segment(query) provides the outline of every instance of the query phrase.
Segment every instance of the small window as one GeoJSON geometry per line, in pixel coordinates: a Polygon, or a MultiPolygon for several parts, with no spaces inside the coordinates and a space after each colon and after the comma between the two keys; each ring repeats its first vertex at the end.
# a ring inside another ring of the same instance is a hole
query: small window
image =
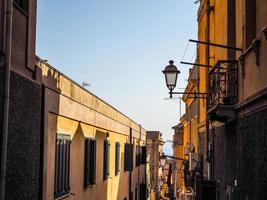
{"type": "Polygon", "coordinates": [[[20,8],[21,9],[28,14],[29,10],[29,0],[13,0],[14,4],[20,8]]]}
{"type": "Polygon", "coordinates": [[[87,186],[95,184],[96,174],[96,140],[87,138],[85,140],[85,147],[84,170],[84,186],[87,187],[87,186]]]}
{"type": "Polygon", "coordinates": [[[141,164],[145,165],[146,163],[146,146],[142,146],[141,149],[142,150],[141,153],[142,151],[141,156],[141,164]]]}
{"type": "Polygon", "coordinates": [[[115,153],[115,175],[118,175],[120,171],[120,143],[118,142],[116,142],[115,153]]]}
{"type": "Polygon", "coordinates": [[[246,14],[245,18],[246,24],[245,22],[245,27],[246,33],[245,31],[246,36],[245,39],[246,44],[246,48],[248,48],[252,43],[255,38],[256,40],[256,1],[254,0],[246,0],[245,8],[246,10],[246,14]]]}
{"type": "Polygon", "coordinates": [[[124,171],[132,171],[133,169],[133,144],[125,144],[124,155],[124,171]]]}
{"type": "Polygon", "coordinates": [[[141,161],[141,153],[140,146],[136,146],[136,166],[139,166],[141,161]]]}
{"type": "Polygon", "coordinates": [[[106,180],[108,178],[109,174],[109,161],[110,149],[110,145],[108,140],[104,140],[104,148],[103,163],[103,179],[106,180]]]}
{"type": "Polygon", "coordinates": [[[70,161],[70,146],[71,142],[70,137],[69,135],[59,134],[58,133],[56,142],[55,169],[55,173],[54,190],[54,194],[55,198],[57,198],[65,195],[69,193],[70,189],[69,184],[70,161]]]}

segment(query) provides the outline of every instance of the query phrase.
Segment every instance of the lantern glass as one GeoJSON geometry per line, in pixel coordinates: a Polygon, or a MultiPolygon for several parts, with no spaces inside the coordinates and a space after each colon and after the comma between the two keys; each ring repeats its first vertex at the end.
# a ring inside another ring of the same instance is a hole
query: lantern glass
{"type": "Polygon", "coordinates": [[[177,82],[178,75],[180,72],[181,71],[177,70],[177,68],[173,63],[175,62],[171,60],[169,61],[169,65],[167,66],[166,67],[162,72],[164,73],[165,77],[166,85],[168,88],[168,89],[172,91],[176,86],[176,82],[177,82]]]}

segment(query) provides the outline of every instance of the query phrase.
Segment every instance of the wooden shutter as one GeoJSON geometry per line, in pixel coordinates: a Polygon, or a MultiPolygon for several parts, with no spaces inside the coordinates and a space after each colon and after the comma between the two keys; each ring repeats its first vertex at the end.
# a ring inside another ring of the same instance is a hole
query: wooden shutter
{"type": "Polygon", "coordinates": [[[59,134],[57,139],[56,142],[55,161],[55,173],[54,190],[54,194],[55,198],[57,198],[69,193],[70,188],[69,185],[69,181],[70,161],[70,146],[71,142],[68,135],[59,134]]]}
{"type": "Polygon", "coordinates": [[[119,175],[118,174],[120,170],[120,143],[118,142],[116,142],[115,153],[115,175],[119,175]]]}
{"type": "Polygon", "coordinates": [[[146,200],[147,198],[147,187],[145,183],[141,183],[140,186],[139,193],[140,191],[139,195],[140,193],[140,200],[146,200]]]}
{"type": "Polygon", "coordinates": [[[104,158],[103,163],[103,176],[104,180],[107,179],[107,178],[109,174],[109,149],[110,149],[109,147],[110,145],[108,140],[104,140],[104,151],[103,160],[104,158]]]}
{"type": "Polygon", "coordinates": [[[146,146],[142,146],[141,149],[142,150],[141,157],[141,164],[145,165],[146,163],[146,146]]]}
{"type": "Polygon", "coordinates": [[[141,160],[140,156],[141,150],[140,151],[140,146],[136,146],[136,166],[139,166],[140,164],[140,158],[141,160]]]}
{"type": "Polygon", "coordinates": [[[124,170],[127,171],[132,171],[133,169],[133,144],[125,144],[124,159],[124,170]]]}
{"type": "Polygon", "coordinates": [[[90,163],[91,147],[91,140],[89,139],[85,139],[85,149],[84,164],[84,186],[88,186],[90,183],[90,172],[91,168],[90,163]]]}
{"type": "Polygon", "coordinates": [[[92,138],[91,142],[90,159],[89,158],[90,162],[90,184],[95,184],[96,182],[96,140],[93,140],[92,138]]]}

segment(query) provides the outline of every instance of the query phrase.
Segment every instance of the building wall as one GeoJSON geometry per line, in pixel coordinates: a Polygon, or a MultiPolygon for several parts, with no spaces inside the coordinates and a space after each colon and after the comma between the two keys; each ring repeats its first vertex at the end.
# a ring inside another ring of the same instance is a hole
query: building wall
{"type": "Polygon", "coordinates": [[[41,135],[42,119],[41,115],[42,111],[42,89],[40,81],[38,78],[39,73],[35,67],[35,32],[36,10],[36,1],[29,0],[29,10],[27,13],[14,4],[12,13],[4,11],[5,0],[0,2],[0,25],[1,29],[0,38],[0,107],[1,148],[2,146],[2,129],[3,117],[4,81],[10,79],[9,106],[8,129],[7,154],[5,192],[5,199],[39,199],[40,195],[40,182],[41,147],[42,139],[41,135]],[[11,37],[11,61],[10,78],[3,75],[7,68],[5,60],[7,55],[5,51],[7,51],[6,40],[8,36],[11,37]],[[5,22],[6,17],[9,13],[12,17],[12,35],[5,35],[6,31],[5,22]]]}
{"type": "Polygon", "coordinates": [[[146,136],[147,142],[147,155],[149,158],[150,180],[151,187],[150,187],[155,195],[156,198],[159,198],[158,190],[160,187],[159,183],[161,182],[162,170],[162,169],[159,165],[160,157],[162,154],[163,150],[163,146],[164,142],[162,138],[161,137],[161,133],[158,131],[147,131],[147,138],[146,136]]]}
{"type": "MultiPolygon", "coordinates": [[[[267,5],[266,1],[254,1],[236,0],[235,6],[236,36],[235,38],[236,44],[234,45],[244,50],[241,52],[236,51],[236,60],[239,60],[238,98],[238,102],[235,106],[236,114],[236,120],[231,122],[223,123],[212,121],[212,128],[210,132],[210,140],[214,142],[214,170],[215,180],[219,181],[220,199],[226,199],[226,186],[233,185],[236,178],[238,187],[235,188],[237,198],[242,199],[265,199],[267,194],[263,188],[266,188],[266,171],[265,167],[267,163],[265,157],[266,153],[266,128],[264,124],[266,120],[266,84],[265,67],[267,62],[266,57],[266,48],[267,42],[262,31],[267,24],[267,5]],[[252,15],[246,16],[246,8],[249,2],[256,2],[256,22],[255,39],[259,39],[260,47],[258,50],[258,59],[259,63],[257,63],[257,48],[252,44],[246,44],[246,30],[253,32],[254,30],[246,28],[246,23],[252,15]]],[[[217,23],[222,27],[223,39],[226,36],[225,31],[230,26],[227,21],[221,21],[217,23]]],[[[229,38],[218,43],[231,41],[229,38]]],[[[228,19],[231,13],[227,12],[228,19]]],[[[215,53],[216,58],[220,52],[215,53]]],[[[214,12],[216,16],[216,6],[214,12]]],[[[230,54],[228,50],[228,58],[230,54]]],[[[229,34],[229,30],[226,32],[229,34]]]]}
{"type": "MultiPolygon", "coordinates": [[[[177,133],[175,129],[175,133],[173,139],[174,143],[173,152],[173,156],[176,157],[180,158],[184,158],[184,149],[183,140],[181,145],[181,143],[178,143],[180,138],[178,138],[178,131],[177,133]]],[[[182,161],[175,160],[177,169],[177,174],[176,178],[177,188],[180,189],[184,188],[184,177],[182,167],[182,161]]],[[[181,131],[180,129],[179,131],[181,131]]]]}
{"type": "MultiPolygon", "coordinates": [[[[62,133],[70,135],[72,140],[71,147],[70,176],[70,193],[76,194],[68,197],[65,199],[85,199],[89,198],[100,199],[122,199],[129,196],[129,172],[124,172],[124,143],[130,143],[130,127],[132,130],[132,142],[134,145],[134,153],[136,144],[141,146],[145,146],[145,130],[130,119],[105,102],[84,89],[73,81],[50,66],[50,65],[38,58],[37,63],[43,73],[44,92],[45,100],[45,108],[44,117],[45,121],[44,138],[44,164],[43,199],[54,199],[54,193],[55,149],[56,133],[62,133]],[[97,142],[97,158],[96,163],[97,169],[96,184],[91,187],[84,188],[83,183],[84,155],[84,141],[86,137],[95,138],[97,142]],[[110,142],[110,174],[107,180],[103,180],[103,141],[106,137],[110,142]],[[120,142],[121,146],[120,151],[120,156],[121,160],[120,165],[121,172],[115,177],[115,142],[120,142]]],[[[132,176],[131,190],[135,199],[135,188],[146,181],[145,174],[145,166],[135,167],[135,158],[134,160],[134,170],[131,172],[132,176]]]]}
{"type": "MultiPolygon", "coordinates": [[[[257,66],[255,52],[252,47],[252,44],[245,44],[246,38],[245,29],[246,31],[246,12],[245,8],[246,2],[245,0],[236,0],[236,9],[237,7],[236,20],[237,22],[236,29],[239,30],[238,35],[236,38],[238,45],[244,48],[243,54],[244,58],[243,64],[240,68],[239,79],[239,101],[245,101],[249,97],[256,93],[256,92],[264,89],[267,85],[264,75],[267,73],[265,66],[267,61],[267,45],[266,40],[263,33],[263,29],[267,26],[267,2],[263,0],[256,0],[256,23],[256,30],[250,30],[255,32],[256,35],[254,39],[258,39],[260,44],[259,55],[259,62],[257,66]],[[242,15],[244,17],[238,17],[242,15]]],[[[237,60],[241,54],[240,52],[237,56],[237,60]]]]}

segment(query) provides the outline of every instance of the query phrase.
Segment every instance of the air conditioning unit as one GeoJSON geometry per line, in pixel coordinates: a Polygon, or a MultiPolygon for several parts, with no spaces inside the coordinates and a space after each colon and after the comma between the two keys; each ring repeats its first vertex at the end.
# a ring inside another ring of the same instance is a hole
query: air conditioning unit
{"type": "Polygon", "coordinates": [[[194,200],[194,197],[193,193],[185,193],[185,200],[194,200]]]}
{"type": "Polygon", "coordinates": [[[196,153],[189,153],[189,170],[191,171],[195,169],[197,167],[198,163],[198,158],[196,153]]]}
{"type": "Polygon", "coordinates": [[[194,151],[194,145],[191,143],[186,143],[185,146],[185,152],[184,150],[185,154],[184,152],[185,155],[190,155],[188,154],[194,151]]]}

